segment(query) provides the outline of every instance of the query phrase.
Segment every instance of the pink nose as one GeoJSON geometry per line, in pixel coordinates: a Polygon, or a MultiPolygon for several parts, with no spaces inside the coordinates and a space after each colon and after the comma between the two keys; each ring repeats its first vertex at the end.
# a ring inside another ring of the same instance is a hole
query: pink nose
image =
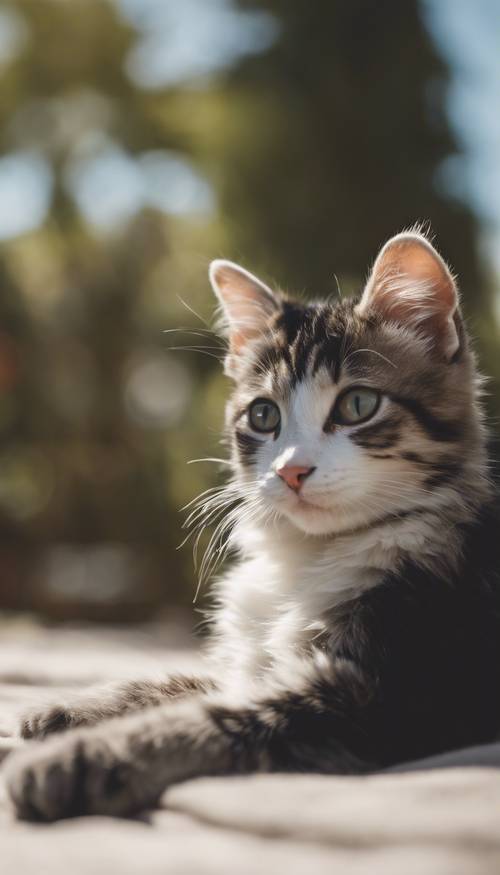
{"type": "Polygon", "coordinates": [[[290,465],[286,465],[277,469],[278,476],[285,481],[289,488],[297,492],[299,491],[304,481],[315,469],[315,467],[298,466],[290,465]]]}

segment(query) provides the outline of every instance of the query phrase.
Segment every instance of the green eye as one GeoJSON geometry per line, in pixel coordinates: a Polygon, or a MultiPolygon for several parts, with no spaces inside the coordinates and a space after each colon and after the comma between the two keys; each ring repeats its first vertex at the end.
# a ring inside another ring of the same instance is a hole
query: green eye
{"type": "Polygon", "coordinates": [[[279,408],[273,401],[262,398],[258,398],[251,403],[248,409],[248,417],[250,425],[255,431],[265,433],[270,433],[275,431],[279,428],[281,420],[281,416],[279,408]]]}
{"type": "Polygon", "coordinates": [[[334,422],[345,425],[356,424],[366,420],[373,416],[379,407],[380,401],[380,394],[374,389],[358,387],[348,391],[339,398],[334,411],[334,422]]]}

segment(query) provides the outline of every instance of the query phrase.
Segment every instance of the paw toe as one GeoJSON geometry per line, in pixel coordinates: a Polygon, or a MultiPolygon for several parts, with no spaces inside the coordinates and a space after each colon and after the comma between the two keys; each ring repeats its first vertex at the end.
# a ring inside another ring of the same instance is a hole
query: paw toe
{"type": "Polygon", "coordinates": [[[47,743],[42,745],[32,745],[8,762],[6,769],[6,782],[9,793],[19,817],[27,820],[50,821],[79,814],[78,805],[81,801],[78,784],[79,775],[77,750],[45,751],[47,743]]]}
{"type": "Polygon", "coordinates": [[[54,706],[44,711],[36,712],[27,715],[22,719],[20,732],[22,737],[26,739],[41,738],[53,733],[61,732],[68,728],[71,724],[71,717],[69,711],[62,706],[54,706]]]}
{"type": "Polygon", "coordinates": [[[49,821],[90,814],[101,814],[115,816],[124,816],[139,810],[150,799],[144,788],[144,774],[136,775],[129,762],[118,757],[104,737],[90,732],[76,730],[65,736],[40,743],[33,741],[7,761],[6,772],[6,783],[18,815],[22,819],[41,821],[49,821]]]}

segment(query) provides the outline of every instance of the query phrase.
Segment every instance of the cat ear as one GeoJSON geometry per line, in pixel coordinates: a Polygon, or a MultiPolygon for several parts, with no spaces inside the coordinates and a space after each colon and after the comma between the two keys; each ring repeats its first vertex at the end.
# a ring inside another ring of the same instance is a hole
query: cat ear
{"type": "Polygon", "coordinates": [[[209,276],[212,287],[222,307],[224,329],[229,338],[230,352],[226,366],[226,371],[231,372],[231,360],[242,352],[247,344],[260,335],[272,317],[280,308],[279,300],[268,287],[253,275],[241,267],[229,261],[215,260],[210,265],[209,276]]]}
{"type": "Polygon", "coordinates": [[[421,334],[430,338],[449,361],[460,347],[455,318],[459,302],[457,289],[453,278],[445,262],[425,237],[417,233],[408,232],[397,235],[387,242],[378,255],[357,310],[362,315],[371,311],[380,313],[387,320],[417,329],[421,334]]]}

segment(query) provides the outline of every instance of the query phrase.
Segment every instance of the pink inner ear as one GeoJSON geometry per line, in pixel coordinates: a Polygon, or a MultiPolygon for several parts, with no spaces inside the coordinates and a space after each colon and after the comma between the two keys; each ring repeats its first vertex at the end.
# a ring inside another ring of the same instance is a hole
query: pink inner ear
{"type": "Polygon", "coordinates": [[[254,276],[239,266],[227,261],[217,261],[212,263],[210,270],[210,278],[214,289],[222,305],[228,330],[231,352],[238,353],[252,339],[260,335],[272,316],[278,310],[278,302],[269,288],[254,276]]]}
{"type": "Polygon", "coordinates": [[[459,344],[453,317],[458,304],[458,297],[454,281],[445,263],[427,240],[419,235],[403,234],[389,241],[378,256],[358,309],[361,314],[370,309],[380,312],[387,319],[411,327],[419,329],[441,345],[447,357],[451,357],[459,344]]]}
{"type": "MultiPolygon", "coordinates": [[[[407,277],[408,284],[417,283],[425,284],[433,295],[436,311],[447,311],[455,307],[457,302],[456,293],[453,280],[444,263],[434,250],[426,243],[411,240],[396,243],[386,251],[381,253],[380,265],[377,264],[378,283],[384,295],[384,280],[407,277]]],[[[408,289],[408,296],[411,297],[411,289],[408,289]]],[[[393,305],[401,303],[396,300],[393,305]]]]}

